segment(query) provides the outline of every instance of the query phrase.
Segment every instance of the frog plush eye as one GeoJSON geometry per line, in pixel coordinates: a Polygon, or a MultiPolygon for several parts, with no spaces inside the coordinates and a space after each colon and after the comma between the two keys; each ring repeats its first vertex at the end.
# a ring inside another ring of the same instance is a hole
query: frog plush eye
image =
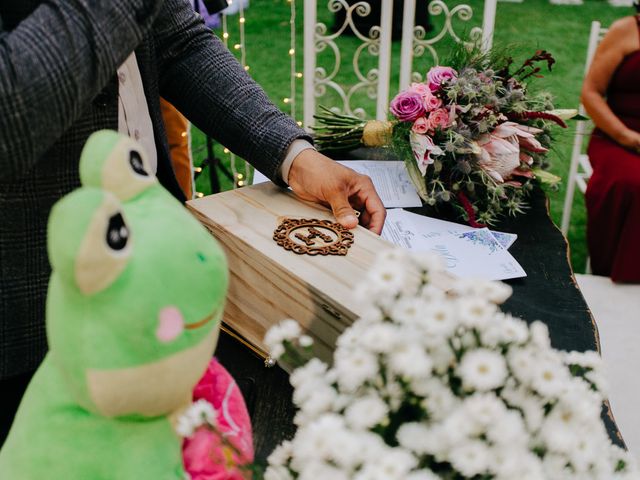
{"type": "Polygon", "coordinates": [[[128,227],[125,224],[121,213],[116,213],[110,217],[107,229],[106,240],[107,244],[112,250],[117,251],[123,250],[127,246],[129,235],[128,227]]]}
{"type": "Polygon", "coordinates": [[[158,183],[145,152],[139,144],[130,138],[112,131],[103,130],[92,134],[85,146],[82,153],[80,163],[80,176],[83,185],[97,187],[111,192],[123,201],[129,200],[153,185],[158,183]]]}
{"type": "Polygon", "coordinates": [[[120,276],[127,266],[132,252],[133,238],[120,202],[117,198],[108,192],[86,187],[77,190],[61,200],[53,209],[49,224],[49,254],[54,273],[61,276],[65,283],[74,286],[84,295],[92,295],[104,290],[114,283],[120,276]]]}

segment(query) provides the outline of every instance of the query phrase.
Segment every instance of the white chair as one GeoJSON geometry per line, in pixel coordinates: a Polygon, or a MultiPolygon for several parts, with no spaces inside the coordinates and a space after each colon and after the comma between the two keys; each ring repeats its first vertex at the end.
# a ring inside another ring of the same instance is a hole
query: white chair
{"type": "MultiPolygon", "coordinates": [[[[372,116],[372,112],[368,113],[352,104],[352,100],[357,92],[365,92],[368,97],[376,100],[375,117],[379,120],[386,120],[390,95],[396,89],[390,85],[391,75],[393,0],[383,0],[380,4],[380,26],[375,26],[368,32],[359,31],[354,20],[356,16],[365,17],[371,13],[371,7],[368,1],[349,2],[345,0],[304,0],[304,112],[303,125],[308,127],[314,123],[313,116],[316,110],[316,98],[324,96],[329,91],[338,95],[341,105],[330,105],[345,113],[361,117],[372,116]],[[356,84],[345,85],[336,79],[342,63],[341,52],[336,40],[346,28],[350,28],[361,43],[351,61],[356,84]],[[323,23],[317,21],[318,3],[325,4],[331,12],[345,11],[344,22],[333,32],[323,23]],[[360,56],[366,53],[378,58],[376,67],[366,71],[360,64],[360,56]],[[316,56],[326,50],[333,64],[327,69],[317,66],[316,56]]],[[[456,33],[452,22],[455,18],[463,22],[471,21],[473,10],[469,5],[441,0],[405,0],[403,6],[403,30],[400,73],[400,89],[407,87],[412,79],[413,57],[426,53],[433,56],[437,63],[434,45],[446,37],[451,37],[459,43],[461,39],[456,33]],[[444,19],[441,31],[427,36],[423,28],[414,26],[416,8],[427,8],[432,17],[440,16],[444,19]]],[[[482,28],[476,27],[470,29],[468,36],[489,49],[493,35],[497,0],[484,0],[482,28]]]]}
{"type": "MultiPolygon", "coordinates": [[[[592,170],[587,153],[583,153],[584,140],[588,130],[588,121],[578,121],[576,127],[568,179],[567,180],[567,189],[564,203],[561,229],[565,237],[568,233],[576,185],[583,195],[586,191],[587,183],[592,173],[592,170]]],[[[608,30],[601,27],[601,23],[597,21],[593,21],[591,25],[585,68],[585,76],[589,68],[598,45],[608,30]]],[[[579,114],[586,117],[586,112],[582,104],[579,105],[579,114]]],[[[589,262],[587,258],[587,272],[589,269],[589,262]]]]}

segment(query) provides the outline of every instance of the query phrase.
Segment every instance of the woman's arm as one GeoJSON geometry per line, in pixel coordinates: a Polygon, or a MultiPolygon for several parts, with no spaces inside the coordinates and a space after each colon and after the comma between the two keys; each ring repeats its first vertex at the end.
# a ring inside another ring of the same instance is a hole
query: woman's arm
{"type": "Polygon", "coordinates": [[[114,74],[117,68],[136,47],[150,27],[162,4],[162,0],[113,0],[88,2],[84,0],[52,0],[43,3],[12,31],[0,31],[0,180],[11,180],[27,172],[71,125],[114,74]]]}
{"type": "Polygon", "coordinates": [[[615,22],[601,42],[597,49],[583,85],[581,99],[584,106],[596,126],[621,145],[634,150],[640,149],[640,134],[626,127],[622,121],[612,112],[605,99],[605,95],[613,74],[626,56],[640,48],[638,29],[635,17],[626,17],[615,22]]]}

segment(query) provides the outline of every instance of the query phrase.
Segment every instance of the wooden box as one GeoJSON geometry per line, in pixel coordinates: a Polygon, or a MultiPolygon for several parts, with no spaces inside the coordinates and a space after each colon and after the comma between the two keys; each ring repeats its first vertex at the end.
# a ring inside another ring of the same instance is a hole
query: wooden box
{"type": "Polygon", "coordinates": [[[359,225],[353,230],[354,240],[346,256],[300,255],[284,249],[273,240],[274,231],[284,218],[335,220],[330,211],[324,207],[299,200],[293,194],[270,183],[264,183],[206,197],[188,202],[188,207],[222,245],[228,257],[230,273],[230,286],[224,316],[224,323],[262,353],[266,354],[263,339],[268,328],[287,318],[292,318],[298,321],[314,339],[314,353],[324,360],[330,360],[336,338],[360,315],[352,292],[357,283],[363,281],[378,252],[393,246],[359,225]]]}

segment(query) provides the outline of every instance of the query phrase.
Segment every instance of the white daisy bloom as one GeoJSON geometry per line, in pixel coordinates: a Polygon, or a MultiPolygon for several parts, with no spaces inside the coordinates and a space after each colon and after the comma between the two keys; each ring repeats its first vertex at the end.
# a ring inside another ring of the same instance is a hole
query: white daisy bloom
{"type": "Polygon", "coordinates": [[[530,326],[531,340],[534,345],[545,350],[549,350],[551,347],[549,332],[547,325],[539,321],[534,321],[530,326]]]}
{"type": "Polygon", "coordinates": [[[481,391],[487,391],[495,389],[503,385],[507,375],[507,370],[506,363],[503,356],[496,352],[486,349],[476,349],[465,353],[457,370],[466,388],[481,391]]]}
{"type": "Polygon", "coordinates": [[[378,362],[376,356],[366,351],[349,351],[339,350],[335,352],[335,364],[334,368],[337,374],[337,380],[340,386],[344,388],[347,392],[353,391],[362,385],[365,381],[375,379],[379,375],[378,362]]]}
{"type": "Polygon", "coordinates": [[[346,408],[345,417],[347,424],[356,429],[368,429],[382,423],[386,420],[389,413],[389,409],[386,403],[378,396],[370,394],[356,400],[346,408]]]}
{"type": "Polygon", "coordinates": [[[457,300],[456,304],[459,318],[461,323],[466,326],[472,328],[477,328],[481,329],[486,327],[492,320],[497,308],[495,305],[480,297],[464,297],[457,300]]]}
{"type": "Polygon", "coordinates": [[[484,442],[477,440],[469,440],[453,447],[449,454],[449,459],[455,469],[466,477],[472,477],[485,473],[489,468],[490,451],[488,447],[484,442]]]}
{"type": "Polygon", "coordinates": [[[293,480],[294,478],[287,467],[281,466],[269,466],[265,472],[264,480],[293,480]]]}
{"type": "Polygon", "coordinates": [[[400,376],[408,379],[415,378],[421,378],[429,376],[431,373],[433,364],[431,359],[427,353],[421,345],[417,343],[406,343],[408,344],[398,345],[395,350],[388,355],[388,364],[391,370],[400,376]]]}

